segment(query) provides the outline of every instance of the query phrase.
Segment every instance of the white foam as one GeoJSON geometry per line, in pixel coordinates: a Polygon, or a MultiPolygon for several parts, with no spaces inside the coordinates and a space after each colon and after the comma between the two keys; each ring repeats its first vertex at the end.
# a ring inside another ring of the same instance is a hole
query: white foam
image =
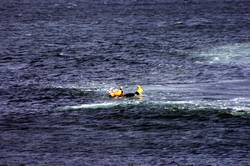
{"type": "Polygon", "coordinates": [[[170,101],[154,101],[148,102],[154,105],[169,106],[176,105],[177,107],[186,108],[191,110],[202,109],[229,109],[236,112],[238,111],[242,111],[242,110],[246,111],[250,113],[250,100],[245,98],[234,98],[236,99],[228,100],[216,100],[212,101],[202,100],[196,100],[170,101]]]}
{"type": "Polygon", "coordinates": [[[196,62],[198,63],[207,62],[211,64],[214,63],[234,64],[249,65],[250,63],[250,43],[234,43],[236,44],[231,44],[214,47],[209,50],[204,50],[200,52],[196,52],[194,56],[202,58],[201,60],[197,60],[196,62]]]}
{"type": "Polygon", "coordinates": [[[61,108],[64,110],[75,109],[73,110],[78,109],[91,109],[104,108],[108,108],[116,106],[120,105],[118,104],[120,103],[115,103],[109,102],[111,103],[102,103],[88,104],[84,104],[73,106],[68,106],[61,108]]]}
{"type": "Polygon", "coordinates": [[[230,100],[217,100],[213,101],[201,100],[192,100],[168,101],[149,101],[131,100],[119,101],[111,102],[95,103],[83,104],[72,106],[65,106],[58,109],[63,111],[70,110],[91,109],[105,109],[109,108],[111,109],[117,107],[117,106],[126,108],[129,106],[135,106],[147,108],[151,108],[151,106],[153,110],[155,107],[162,107],[162,106],[166,109],[170,108],[173,106],[182,109],[190,110],[209,109],[218,109],[225,110],[230,109],[233,114],[237,114],[239,112],[244,111],[244,113],[250,113],[250,104],[245,104],[245,99],[239,103],[239,101],[237,101],[242,99],[234,99],[230,100]]]}
{"type": "Polygon", "coordinates": [[[133,100],[129,101],[122,101],[112,102],[96,103],[84,104],[73,106],[66,106],[58,109],[61,110],[69,110],[86,109],[99,109],[104,108],[102,109],[109,108],[113,108],[118,106],[125,107],[131,105],[137,105],[141,103],[143,101],[136,100],[133,100]]]}

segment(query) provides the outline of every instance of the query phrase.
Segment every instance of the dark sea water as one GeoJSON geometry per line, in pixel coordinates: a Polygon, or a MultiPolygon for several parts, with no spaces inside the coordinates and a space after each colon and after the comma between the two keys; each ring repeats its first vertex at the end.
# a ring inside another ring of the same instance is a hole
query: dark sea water
{"type": "Polygon", "coordinates": [[[246,0],[151,0],[93,0],[0,0],[0,165],[168,165],[172,166],[183,165],[206,165],[245,166],[250,165],[250,1],[246,0]],[[137,84],[141,84],[145,92],[143,99],[110,99],[105,91],[122,83],[126,92],[134,92],[137,84]]]}

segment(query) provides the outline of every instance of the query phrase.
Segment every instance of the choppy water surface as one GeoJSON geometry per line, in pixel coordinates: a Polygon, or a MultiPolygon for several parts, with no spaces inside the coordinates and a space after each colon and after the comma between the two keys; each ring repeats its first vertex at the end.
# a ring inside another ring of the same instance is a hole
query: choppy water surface
{"type": "Polygon", "coordinates": [[[1,0],[0,5],[0,144],[0,165],[162,165],[250,165],[250,52],[250,3],[246,1],[162,1],[123,1],[53,0],[43,1],[27,0],[23,1],[13,0],[1,0]],[[106,96],[106,91],[120,83],[123,84],[126,92],[133,92],[139,83],[143,86],[145,94],[143,99],[112,99],[106,96]]]}

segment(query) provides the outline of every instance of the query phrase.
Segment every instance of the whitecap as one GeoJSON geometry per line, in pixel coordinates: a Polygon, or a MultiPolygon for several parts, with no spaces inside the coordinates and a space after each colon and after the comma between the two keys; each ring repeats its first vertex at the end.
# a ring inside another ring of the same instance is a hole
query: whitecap
{"type": "Polygon", "coordinates": [[[195,52],[193,55],[196,62],[197,63],[202,63],[206,62],[209,64],[224,64],[243,65],[250,65],[250,43],[233,43],[235,44],[231,44],[216,46],[212,48],[195,52]]]}

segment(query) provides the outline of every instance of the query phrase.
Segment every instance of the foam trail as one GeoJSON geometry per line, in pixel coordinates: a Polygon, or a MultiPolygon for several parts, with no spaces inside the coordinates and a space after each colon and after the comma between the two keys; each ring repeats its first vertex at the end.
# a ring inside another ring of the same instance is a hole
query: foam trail
{"type": "Polygon", "coordinates": [[[164,106],[168,108],[168,106],[170,107],[174,105],[180,108],[184,108],[189,110],[206,109],[215,109],[224,110],[228,109],[232,111],[233,112],[241,111],[245,111],[246,113],[250,113],[250,106],[249,101],[250,100],[246,99],[248,102],[247,104],[244,99],[243,102],[239,102],[239,99],[235,98],[237,99],[229,100],[221,100],[211,101],[199,100],[173,101],[152,101],[147,104],[151,105],[160,106],[164,106]],[[236,104],[235,102],[236,100],[236,104]]]}
{"type": "Polygon", "coordinates": [[[112,102],[96,103],[88,104],[84,104],[73,106],[66,106],[59,109],[61,110],[69,110],[86,109],[98,109],[113,108],[119,106],[124,107],[133,105],[137,105],[142,101],[127,101],[123,102],[112,102]]]}
{"type": "Polygon", "coordinates": [[[109,102],[111,103],[104,103],[88,104],[83,104],[75,106],[67,106],[62,108],[62,110],[67,110],[74,109],[72,110],[79,109],[91,109],[106,108],[111,108],[119,105],[119,103],[115,103],[109,102]]]}

